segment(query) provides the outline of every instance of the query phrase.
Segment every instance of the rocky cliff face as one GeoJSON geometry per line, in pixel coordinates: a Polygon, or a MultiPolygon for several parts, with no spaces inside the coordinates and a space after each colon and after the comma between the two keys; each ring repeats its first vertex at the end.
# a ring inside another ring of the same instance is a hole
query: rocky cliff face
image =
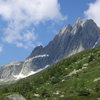
{"type": "Polygon", "coordinates": [[[96,46],[100,46],[100,29],[95,23],[93,20],[86,20],[84,21],[80,19],[78,19],[75,24],[74,26],[69,25],[65,27],[61,30],[59,32],[55,37],[46,47],[40,46],[36,47],[32,52],[28,58],[24,61],[20,63],[19,62],[10,64],[0,68],[0,81],[5,81],[11,79],[18,79],[23,78],[40,71],[55,63],[64,58],[72,55],[81,51],[88,49],[95,48],[96,46]]]}

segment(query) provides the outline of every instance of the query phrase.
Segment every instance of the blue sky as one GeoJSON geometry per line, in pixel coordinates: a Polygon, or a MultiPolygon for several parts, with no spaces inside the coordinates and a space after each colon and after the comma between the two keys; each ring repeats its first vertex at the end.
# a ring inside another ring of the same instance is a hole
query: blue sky
{"type": "Polygon", "coordinates": [[[22,61],[26,58],[27,58],[34,48],[35,47],[42,44],[44,46],[48,44],[54,37],[60,29],[69,24],[74,24],[77,18],[79,17],[84,19],[85,18],[90,18],[94,19],[97,23],[99,26],[100,20],[100,16],[99,14],[99,19],[97,15],[100,11],[95,9],[97,6],[99,10],[100,0],[41,0],[28,0],[30,1],[24,0],[0,0],[0,66],[7,64],[13,61],[22,61]],[[30,8],[29,6],[30,4],[30,8]]]}

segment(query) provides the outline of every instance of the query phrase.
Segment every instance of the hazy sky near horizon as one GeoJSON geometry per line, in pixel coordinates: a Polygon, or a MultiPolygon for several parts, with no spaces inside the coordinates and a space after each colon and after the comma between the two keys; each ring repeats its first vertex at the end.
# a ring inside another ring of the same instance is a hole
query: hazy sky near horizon
{"type": "Polygon", "coordinates": [[[92,19],[96,22],[99,27],[100,25],[100,0],[0,0],[0,66],[7,64],[13,61],[22,61],[29,56],[29,55],[36,46],[41,45],[45,46],[46,45],[51,41],[58,32],[60,29],[69,24],[74,24],[77,19],[79,17],[83,19],[91,18],[92,19]]]}

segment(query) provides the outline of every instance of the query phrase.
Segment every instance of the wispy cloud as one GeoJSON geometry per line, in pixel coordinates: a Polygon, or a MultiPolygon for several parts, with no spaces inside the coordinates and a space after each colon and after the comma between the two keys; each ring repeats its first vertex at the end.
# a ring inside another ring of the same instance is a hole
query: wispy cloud
{"type": "MultiPolygon", "coordinates": [[[[31,31],[28,30],[28,28],[32,25],[39,24],[46,21],[51,20],[55,21],[56,20],[64,20],[65,16],[64,18],[60,11],[60,5],[58,1],[59,0],[0,0],[0,15],[4,21],[7,21],[8,25],[5,30],[4,36],[3,39],[5,42],[13,44],[16,44],[16,46],[21,47],[27,48],[33,44],[33,40],[34,42],[37,38],[37,34],[33,30],[31,31]]],[[[34,27],[32,28],[34,29],[34,27]]]]}
{"type": "Polygon", "coordinates": [[[3,47],[4,46],[0,45],[0,54],[3,50],[3,47]]]}
{"type": "Polygon", "coordinates": [[[96,22],[99,27],[100,25],[100,0],[96,0],[95,2],[89,4],[89,6],[88,10],[87,10],[83,13],[85,13],[86,18],[92,19],[96,22]]]}

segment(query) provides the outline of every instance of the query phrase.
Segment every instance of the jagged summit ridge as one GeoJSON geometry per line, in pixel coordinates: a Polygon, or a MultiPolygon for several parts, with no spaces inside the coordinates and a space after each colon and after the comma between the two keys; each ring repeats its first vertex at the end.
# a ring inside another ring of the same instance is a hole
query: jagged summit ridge
{"type": "Polygon", "coordinates": [[[81,20],[83,19],[79,18],[76,20],[76,22],[74,26],[83,26],[83,24],[84,24],[86,20],[81,20]]]}
{"type": "Polygon", "coordinates": [[[28,76],[37,72],[41,71],[42,68],[43,70],[48,67],[45,66],[50,66],[55,63],[63,59],[64,58],[68,57],[74,54],[88,49],[95,48],[96,46],[100,46],[100,29],[93,20],[89,19],[90,20],[84,20],[78,19],[74,25],[70,25],[70,24],[66,26],[62,29],[59,32],[51,42],[46,46],[45,47],[41,46],[36,47],[32,52],[28,58],[24,61],[20,63],[17,63],[20,65],[12,64],[8,66],[10,67],[3,66],[5,67],[0,68],[0,80],[9,80],[18,78],[28,76]],[[22,75],[24,76],[19,76],[22,75]],[[15,76],[17,77],[14,77],[15,76]]]}
{"type": "Polygon", "coordinates": [[[62,29],[60,30],[58,34],[61,35],[65,34],[63,33],[68,33],[69,32],[74,35],[75,35],[75,32],[76,34],[78,30],[81,29],[86,26],[86,28],[89,24],[89,26],[97,28],[98,27],[95,22],[91,19],[84,20],[86,19],[83,20],[79,18],[75,21],[77,22],[73,25],[69,24],[62,29]]]}

